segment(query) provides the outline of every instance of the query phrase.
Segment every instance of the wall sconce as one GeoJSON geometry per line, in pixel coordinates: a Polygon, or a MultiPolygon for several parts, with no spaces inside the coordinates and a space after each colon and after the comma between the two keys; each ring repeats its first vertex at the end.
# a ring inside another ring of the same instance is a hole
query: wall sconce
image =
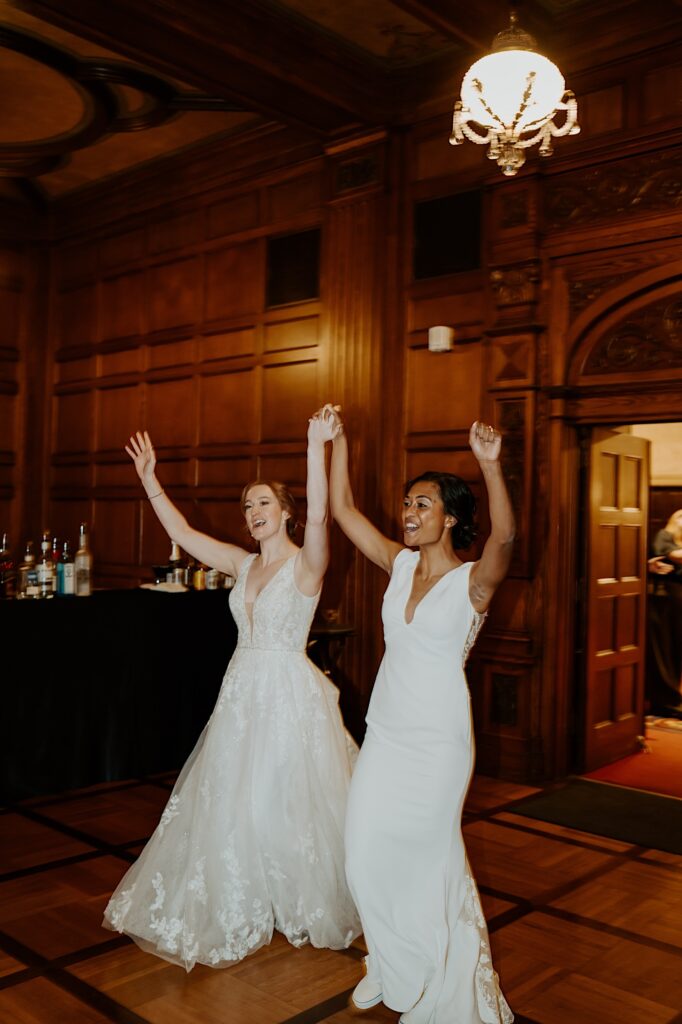
{"type": "Polygon", "coordinates": [[[428,329],[428,349],[432,352],[446,352],[451,350],[454,342],[454,329],[449,326],[440,325],[431,327],[428,329]]]}

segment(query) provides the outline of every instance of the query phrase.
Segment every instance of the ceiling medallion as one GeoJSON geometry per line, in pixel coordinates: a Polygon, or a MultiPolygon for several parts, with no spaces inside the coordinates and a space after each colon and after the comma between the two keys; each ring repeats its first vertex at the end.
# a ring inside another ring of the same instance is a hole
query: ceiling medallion
{"type": "Polygon", "coordinates": [[[565,89],[564,79],[557,66],[537,51],[535,39],[518,26],[516,12],[511,12],[509,27],[498,33],[492,43],[491,52],[473,64],[463,79],[460,99],[455,103],[450,144],[457,145],[467,140],[483,145],[489,145],[488,158],[495,160],[506,176],[514,176],[526,161],[525,150],[540,142],[539,155],[546,157],[553,153],[552,138],[576,134],[580,131],[577,121],[577,102],[572,92],[565,89]],[[560,110],[566,113],[562,124],[556,125],[553,118],[560,110]]]}

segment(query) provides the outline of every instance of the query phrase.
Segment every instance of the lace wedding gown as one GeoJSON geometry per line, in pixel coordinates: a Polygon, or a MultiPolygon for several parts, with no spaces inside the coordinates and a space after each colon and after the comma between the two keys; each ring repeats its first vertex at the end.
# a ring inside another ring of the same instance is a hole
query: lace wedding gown
{"type": "Polygon", "coordinates": [[[246,558],[229,600],[240,638],[226,673],[214,712],[183,769],[157,828],[141,855],[122,880],[105,910],[104,926],[130,935],[141,947],[190,970],[197,961],[217,968],[239,960],[270,940],[275,927],[293,944],[344,949],[360,931],[359,921],[345,881],[343,845],[344,816],[355,745],[345,732],[338,707],[338,691],[306,656],[306,641],[318,598],[304,596],[294,584],[295,555],[284,564],[255,599],[251,626],[245,607],[245,583],[254,555],[246,558]]]}
{"type": "Polygon", "coordinates": [[[511,1024],[513,1017],[500,991],[492,964],[486,925],[461,834],[461,812],[473,769],[474,751],[469,693],[463,668],[484,617],[474,610],[467,595],[472,562],[463,564],[445,574],[420,601],[409,624],[404,617],[420,552],[405,550],[398,554],[382,606],[386,648],[367,715],[368,729],[353,776],[348,803],[346,838],[348,882],[360,914],[369,955],[366,961],[368,976],[382,987],[384,1004],[400,1012],[403,1024],[511,1024]]]}

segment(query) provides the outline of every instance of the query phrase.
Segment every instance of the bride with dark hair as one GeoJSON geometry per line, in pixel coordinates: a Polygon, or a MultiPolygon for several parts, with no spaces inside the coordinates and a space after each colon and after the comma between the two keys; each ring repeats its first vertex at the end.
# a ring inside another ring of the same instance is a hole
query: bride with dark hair
{"type": "Polygon", "coordinates": [[[361,552],[390,576],[383,604],[385,651],[369,705],[366,736],[351,783],[345,833],[347,879],[361,919],[368,950],[365,975],[352,994],[354,1006],[364,1010],[381,1002],[401,1013],[402,1024],[510,1024],[513,1018],[493,970],[486,925],[461,834],[461,813],[473,769],[474,752],[470,699],[463,668],[493,595],[509,569],[514,533],[514,519],[500,465],[501,435],[491,427],[474,422],[469,439],[488,491],[491,531],[479,560],[463,562],[456,551],[469,546],[475,535],[475,499],[466,483],[450,473],[424,472],[407,484],[402,507],[403,544],[387,539],[356,509],[349,480],[347,444],[337,407],[336,416],[331,472],[331,505],[333,517],[361,552]]]}

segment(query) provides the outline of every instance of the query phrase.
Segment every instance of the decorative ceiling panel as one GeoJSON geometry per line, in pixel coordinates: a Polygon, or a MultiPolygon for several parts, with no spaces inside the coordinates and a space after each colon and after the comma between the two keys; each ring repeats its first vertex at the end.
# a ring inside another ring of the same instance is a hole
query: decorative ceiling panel
{"type": "Polygon", "coordinates": [[[76,130],[85,115],[87,99],[80,89],[57,71],[22,54],[4,50],[0,62],[0,94],[3,98],[3,108],[0,129],[0,142],[5,143],[33,142],[76,130]]]}
{"type": "Polygon", "coordinates": [[[283,7],[332,34],[382,60],[392,67],[406,66],[424,61],[443,51],[453,49],[453,42],[423,22],[387,0],[346,0],[342,4],[336,0],[277,0],[277,5],[283,7]]]}

